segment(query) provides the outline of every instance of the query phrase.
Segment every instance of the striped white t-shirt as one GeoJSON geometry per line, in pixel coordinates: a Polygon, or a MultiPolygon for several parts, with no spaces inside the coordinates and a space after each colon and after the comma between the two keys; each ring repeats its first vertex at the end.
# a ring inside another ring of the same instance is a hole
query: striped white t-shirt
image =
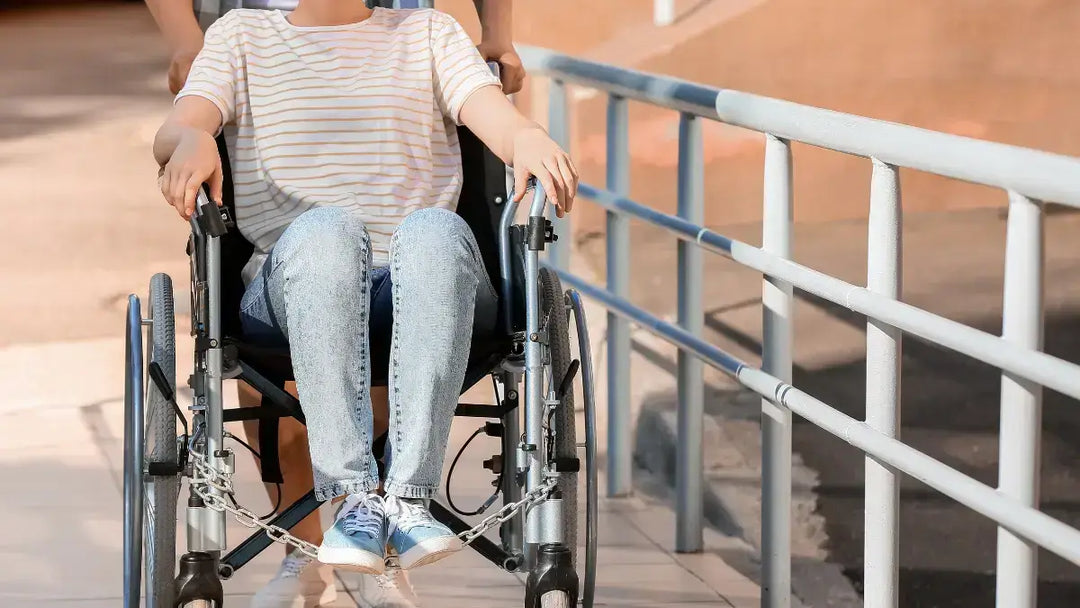
{"type": "Polygon", "coordinates": [[[459,24],[446,14],[432,10],[398,10],[377,8],[367,20],[343,26],[294,27],[283,12],[248,9],[232,10],[207,30],[204,47],[194,62],[185,86],[178,96],[197,95],[214,103],[221,112],[232,166],[237,225],[257,251],[244,272],[245,282],[254,276],[268,252],[291,221],[308,209],[329,205],[346,207],[362,217],[371,236],[374,265],[387,265],[391,233],[409,212],[428,207],[455,208],[461,187],[460,152],[455,124],[463,104],[479,87],[500,85],[459,24]]]}

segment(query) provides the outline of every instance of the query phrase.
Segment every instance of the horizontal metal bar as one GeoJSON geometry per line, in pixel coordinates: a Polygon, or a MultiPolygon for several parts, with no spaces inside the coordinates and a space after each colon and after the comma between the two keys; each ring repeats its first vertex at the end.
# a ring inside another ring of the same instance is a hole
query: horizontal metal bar
{"type": "Polygon", "coordinates": [[[748,267],[792,284],[796,287],[913,335],[1013,373],[1074,398],[1080,399],[1080,366],[1037,351],[1013,344],[995,336],[868,290],[798,264],[769,254],[760,249],[709,230],[671,215],[665,214],[613,193],[584,184],[579,184],[579,195],[591,199],[607,210],[636,217],[671,232],[680,239],[695,242],[707,250],[724,255],[748,267]]]}
{"type": "Polygon", "coordinates": [[[1080,207],[1080,159],[1036,150],[938,132],[731,90],[714,88],[682,80],[579,59],[541,48],[519,46],[519,52],[530,73],[546,73],[563,81],[598,89],[624,97],[721,121],[725,123],[770,134],[778,137],[957,179],[1007,189],[1039,200],[1080,207]]]}
{"type": "Polygon", "coordinates": [[[514,409],[517,406],[507,407],[498,405],[459,403],[456,408],[454,415],[456,417],[467,417],[497,419],[501,418],[514,409]]]}
{"type": "Polygon", "coordinates": [[[275,408],[262,406],[256,406],[254,407],[245,407],[227,408],[223,410],[223,422],[227,423],[241,421],[281,418],[289,415],[275,408]]]}
{"type": "Polygon", "coordinates": [[[1038,544],[1075,564],[1080,565],[1080,530],[1075,529],[1033,508],[1022,505],[987,486],[895,439],[876,431],[864,423],[846,415],[790,385],[742,361],[673,324],[664,321],[601,288],[597,287],[570,273],[556,270],[563,284],[598,302],[606,308],[680,348],[692,353],[707,363],[735,377],[742,385],[767,398],[788,408],[810,422],[884,463],[894,467],[994,521],[1018,535],[1038,544]]]}
{"type": "Polygon", "coordinates": [[[563,81],[602,90],[617,96],[651,103],[655,105],[710,118],[716,119],[715,104],[717,89],[675,78],[654,75],[604,64],[582,60],[541,48],[528,46],[517,46],[517,50],[531,73],[543,72],[557,77],[563,81]]]}
{"type": "Polygon", "coordinates": [[[887,163],[966,181],[1016,191],[1033,198],[1080,207],[1080,159],[1041,151],[928,130],[902,124],[883,121],[736,91],[721,90],[716,99],[717,118],[724,122],[824,148],[878,160],[887,163]]]}
{"type": "MultiPolygon", "coordinates": [[[[221,560],[222,564],[231,567],[234,572],[240,569],[273,543],[272,539],[264,532],[260,530],[255,532],[229,553],[221,560]]],[[[271,520],[269,524],[290,530],[301,521],[318,509],[322,502],[315,497],[314,490],[311,490],[271,520]]]]}

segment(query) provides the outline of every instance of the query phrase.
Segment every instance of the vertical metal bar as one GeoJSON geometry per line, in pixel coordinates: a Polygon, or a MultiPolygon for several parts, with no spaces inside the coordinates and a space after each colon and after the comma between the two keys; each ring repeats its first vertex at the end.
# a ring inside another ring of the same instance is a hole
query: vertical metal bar
{"type": "MultiPolygon", "coordinates": [[[[630,342],[630,323],[609,311],[607,315],[608,339],[608,497],[627,496],[631,492],[632,439],[629,408],[630,342]]],[[[608,101],[607,118],[607,189],[620,195],[629,195],[628,111],[626,99],[611,94],[608,101]]],[[[606,217],[606,245],[607,289],[616,296],[626,298],[629,294],[629,232],[628,219],[608,210],[606,217]]]]}
{"type": "Polygon", "coordinates": [[[670,25],[675,21],[675,4],[674,0],[654,0],[654,25],[658,27],[662,27],[670,25]]]}
{"type": "MultiPolygon", "coordinates": [[[[1041,203],[1010,191],[1007,229],[1002,338],[1024,347],[1041,350],[1043,342],[1043,268],[1044,254],[1043,211],[1041,203]]],[[[1042,387],[1035,383],[1003,372],[1001,388],[1001,424],[999,464],[999,491],[1025,505],[1038,508],[1041,435],[1041,413],[1042,387]]],[[[1037,546],[999,526],[997,554],[997,607],[1032,608],[1036,603],[1037,577],[1037,546]]]]}
{"type": "MultiPolygon", "coordinates": [[[[678,355],[678,445],[676,469],[676,552],[699,552],[703,545],[703,438],[704,392],[703,361],[680,348],[678,355]]],[[[704,225],[704,173],[700,118],[685,113],[680,115],[679,132],[678,186],[678,216],[697,225],[704,225]]],[[[703,259],[701,250],[695,243],[679,240],[678,245],[678,324],[695,337],[701,338],[704,327],[702,292],[703,259]]]]}
{"type": "MultiPolygon", "coordinates": [[[[525,454],[526,477],[525,482],[525,492],[533,491],[543,483],[546,458],[544,451],[543,428],[545,389],[543,370],[544,351],[541,342],[533,337],[539,335],[540,327],[539,262],[539,251],[531,245],[525,251],[526,330],[525,355],[525,420],[524,439],[528,448],[525,454]]],[[[535,545],[543,541],[544,526],[543,515],[547,510],[535,508],[526,513],[525,538],[526,543],[535,545]]],[[[536,184],[529,218],[543,218],[546,196],[541,185],[536,184]]]]}
{"type": "MultiPolygon", "coordinates": [[[[502,441],[503,466],[505,471],[519,471],[524,465],[523,458],[519,448],[521,433],[519,398],[518,392],[520,383],[518,374],[506,370],[501,376],[504,391],[501,406],[512,406],[511,410],[502,419],[504,430],[502,441]]],[[[512,554],[520,554],[523,549],[523,531],[522,518],[514,517],[503,523],[499,529],[503,548],[512,554]]],[[[521,497],[521,488],[516,475],[502,474],[501,479],[503,505],[517,502],[521,497]]]]}
{"type": "MultiPolygon", "coordinates": [[[[769,608],[790,608],[791,551],[790,534],[791,498],[791,410],[764,398],[762,404],[762,587],[761,606],[769,608]]],[[[767,134],[765,150],[763,250],[788,259],[791,255],[793,201],[792,194],[792,160],[789,142],[767,134]]],[[[791,341],[792,285],[766,276],[763,280],[763,370],[781,380],[790,383],[792,374],[791,341]]]]}
{"type": "MultiPolygon", "coordinates": [[[[562,80],[552,79],[549,86],[549,100],[548,109],[549,115],[548,126],[551,137],[566,151],[569,146],[569,130],[567,106],[566,86],[562,80]]],[[[560,239],[551,244],[548,255],[548,259],[553,266],[559,269],[565,270],[569,268],[569,256],[571,252],[572,234],[571,220],[569,215],[560,218],[556,217],[554,205],[549,211],[549,216],[556,234],[560,235],[560,239]]]]}
{"type": "MultiPolygon", "coordinates": [[[[209,236],[206,242],[206,275],[207,285],[206,296],[209,310],[208,331],[210,346],[206,352],[206,456],[212,467],[222,473],[224,464],[219,456],[224,447],[223,390],[223,374],[224,366],[223,355],[221,311],[221,236],[209,236]]],[[[208,550],[227,550],[225,513],[204,508],[204,537],[208,550]]],[[[209,487],[211,493],[223,498],[221,491],[209,487]]]]}
{"type": "Polygon", "coordinates": [[[123,517],[124,521],[123,555],[124,579],[124,608],[138,608],[140,603],[142,568],[144,499],[143,473],[144,463],[144,425],[143,342],[141,308],[139,299],[132,294],[128,299],[125,352],[124,469],[123,517]]]}
{"type": "MultiPolygon", "coordinates": [[[[864,558],[864,605],[868,608],[896,608],[898,600],[898,514],[899,488],[895,471],[872,458],[865,457],[864,558]]],[[[899,175],[897,167],[873,159],[868,234],[867,288],[871,291],[892,298],[900,298],[902,281],[902,218],[899,175]]],[[[873,319],[868,319],[866,341],[866,424],[889,437],[897,437],[900,425],[900,380],[902,331],[873,319]]]]}

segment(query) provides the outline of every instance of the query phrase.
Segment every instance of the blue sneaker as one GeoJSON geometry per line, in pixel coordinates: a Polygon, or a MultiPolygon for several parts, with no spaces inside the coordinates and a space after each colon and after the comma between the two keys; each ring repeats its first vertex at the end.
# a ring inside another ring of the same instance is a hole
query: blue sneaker
{"type": "Polygon", "coordinates": [[[322,563],[349,570],[369,574],[382,574],[385,568],[385,548],[387,541],[387,529],[386,506],[383,497],[376,494],[354,494],[348,496],[338,513],[334,524],[324,535],[324,539],[318,550],[318,559],[322,563]]]}
{"type": "Polygon", "coordinates": [[[430,564],[460,550],[463,546],[461,540],[446,526],[434,518],[421,499],[407,499],[390,496],[386,498],[389,529],[389,543],[398,556],[400,567],[405,570],[430,564]]]}

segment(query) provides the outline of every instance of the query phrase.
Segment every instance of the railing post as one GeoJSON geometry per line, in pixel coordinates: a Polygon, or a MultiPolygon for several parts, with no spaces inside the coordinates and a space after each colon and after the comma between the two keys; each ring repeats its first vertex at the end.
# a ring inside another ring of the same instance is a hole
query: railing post
{"type": "Polygon", "coordinates": [[[675,20],[675,4],[674,0],[654,0],[654,25],[658,27],[670,26],[675,20]]]}
{"type": "MultiPolygon", "coordinates": [[[[896,608],[898,600],[898,514],[899,488],[895,471],[871,457],[865,457],[864,553],[864,605],[868,608],[896,608]]],[[[897,167],[873,159],[868,235],[867,289],[898,300],[902,287],[902,217],[899,173],[897,167]]],[[[868,319],[866,339],[866,424],[889,437],[897,437],[900,425],[900,378],[902,343],[902,331],[873,319],[868,319]]]]}
{"type": "MultiPolygon", "coordinates": [[[[1007,229],[1002,338],[1028,348],[1041,350],[1043,342],[1043,263],[1044,259],[1043,212],[1041,203],[1010,191],[1007,229]]],[[[1001,386],[1001,423],[999,455],[999,491],[1024,505],[1038,508],[1041,440],[1041,411],[1042,387],[1035,383],[1003,372],[1001,386]]],[[[996,604],[999,608],[1033,608],[1036,602],[1038,545],[1019,538],[1003,527],[998,528],[996,604]]]]}
{"type": "MultiPolygon", "coordinates": [[[[569,131],[566,88],[564,81],[553,79],[549,83],[548,125],[549,133],[555,142],[559,144],[565,150],[569,150],[569,131]]],[[[561,238],[550,245],[548,261],[557,268],[564,270],[569,269],[569,258],[573,236],[571,223],[569,214],[560,219],[556,216],[554,208],[549,208],[549,216],[555,231],[561,238]]]]}
{"type": "MultiPolygon", "coordinates": [[[[762,405],[762,586],[761,605],[765,608],[790,608],[791,550],[790,536],[791,498],[791,410],[763,398],[762,405]]],[[[787,259],[791,257],[792,229],[792,159],[789,141],[766,134],[764,182],[763,250],[787,259]]],[[[792,375],[791,343],[792,339],[791,319],[793,292],[790,284],[766,276],[763,280],[763,345],[762,360],[763,370],[784,382],[790,383],[792,375]]]]}
{"type": "MultiPolygon", "coordinates": [[[[703,444],[704,380],[703,361],[681,348],[678,353],[678,444],[676,472],[677,503],[676,552],[700,552],[703,544],[703,444]]],[[[679,132],[678,185],[678,216],[697,225],[704,225],[704,173],[700,119],[684,112],[680,115],[679,132]]],[[[702,295],[703,251],[695,244],[680,240],[678,244],[678,324],[693,336],[701,338],[704,326],[702,295]]]]}
{"type": "MultiPolygon", "coordinates": [[[[625,496],[631,492],[632,438],[630,419],[629,377],[630,373],[630,327],[628,322],[610,311],[607,315],[608,342],[608,497],[625,496]]],[[[625,197],[629,192],[628,112],[626,99],[611,94],[608,101],[607,120],[607,189],[625,197]]],[[[606,217],[606,245],[607,289],[617,297],[626,298],[629,294],[629,228],[628,219],[608,210],[606,217]]]]}

